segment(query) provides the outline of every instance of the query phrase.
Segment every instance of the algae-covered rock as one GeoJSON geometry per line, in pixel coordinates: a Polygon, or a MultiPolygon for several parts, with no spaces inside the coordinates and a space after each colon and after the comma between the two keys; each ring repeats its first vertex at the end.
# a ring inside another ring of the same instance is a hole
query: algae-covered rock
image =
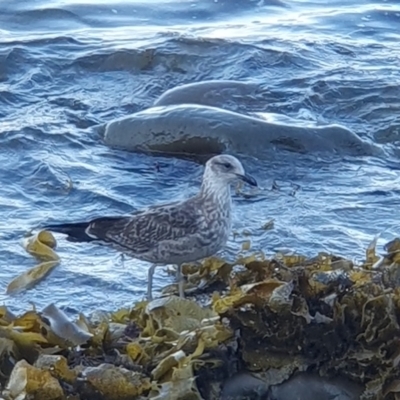
{"type": "Polygon", "coordinates": [[[58,380],[51,375],[49,371],[39,369],[31,365],[24,360],[20,360],[15,366],[5,389],[3,392],[3,396],[8,400],[21,400],[25,399],[40,400],[60,400],[64,399],[64,392],[58,380]]]}
{"type": "Polygon", "coordinates": [[[141,374],[137,372],[127,370],[127,369],[104,363],[96,367],[86,367],[81,373],[78,383],[80,389],[81,397],[86,399],[97,398],[107,400],[132,400],[150,389],[150,381],[141,374]]]}
{"type": "Polygon", "coordinates": [[[50,372],[52,376],[62,381],[72,384],[74,383],[78,375],[78,372],[69,368],[67,359],[63,356],[59,355],[41,354],[35,362],[34,366],[42,370],[46,370],[50,372]]]}

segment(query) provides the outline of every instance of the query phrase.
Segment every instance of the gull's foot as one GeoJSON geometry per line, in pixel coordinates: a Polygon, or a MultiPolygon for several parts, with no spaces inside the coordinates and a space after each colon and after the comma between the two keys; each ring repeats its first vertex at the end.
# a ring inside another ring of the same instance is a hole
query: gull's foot
{"type": "Polygon", "coordinates": [[[184,293],[183,280],[182,269],[182,265],[178,265],[177,267],[177,271],[176,276],[178,283],[178,289],[180,299],[185,297],[184,293]]]}
{"type": "Polygon", "coordinates": [[[181,278],[178,284],[179,297],[181,298],[185,298],[185,296],[183,284],[184,283],[182,277],[181,278]]]}
{"type": "Polygon", "coordinates": [[[153,276],[154,274],[155,269],[157,266],[156,264],[152,264],[148,271],[148,278],[147,295],[147,299],[149,302],[153,300],[152,293],[153,276]]]}

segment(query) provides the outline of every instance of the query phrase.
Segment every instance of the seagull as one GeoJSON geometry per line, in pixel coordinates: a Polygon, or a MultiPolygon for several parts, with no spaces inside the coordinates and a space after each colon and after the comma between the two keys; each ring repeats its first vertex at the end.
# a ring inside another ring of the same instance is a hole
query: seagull
{"type": "Polygon", "coordinates": [[[106,245],[133,258],[148,262],[152,264],[148,271],[148,280],[147,295],[148,301],[152,300],[152,288],[154,271],[157,266],[170,264],[177,265],[178,292],[180,297],[184,297],[182,270],[182,263],[194,262],[214,255],[225,246],[231,233],[232,221],[232,203],[230,185],[238,181],[242,181],[252,186],[258,186],[256,180],[246,173],[241,163],[236,157],[226,154],[222,154],[210,158],[206,163],[200,189],[197,194],[182,201],[177,201],[155,205],[128,215],[98,217],[84,222],[67,223],[47,225],[43,229],[68,235],[66,240],[73,242],[90,242],[106,245]]]}

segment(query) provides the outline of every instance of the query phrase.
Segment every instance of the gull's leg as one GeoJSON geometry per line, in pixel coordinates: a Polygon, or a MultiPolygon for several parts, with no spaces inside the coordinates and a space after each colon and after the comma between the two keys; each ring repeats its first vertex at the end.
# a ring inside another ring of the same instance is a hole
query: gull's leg
{"type": "Polygon", "coordinates": [[[148,271],[148,280],[147,297],[148,301],[151,301],[152,299],[152,291],[153,277],[155,270],[155,269],[157,266],[156,264],[152,264],[148,271]]]}
{"type": "Polygon", "coordinates": [[[177,277],[179,293],[179,297],[183,298],[185,297],[184,293],[183,282],[182,270],[182,266],[180,263],[177,267],[177,277]]]}

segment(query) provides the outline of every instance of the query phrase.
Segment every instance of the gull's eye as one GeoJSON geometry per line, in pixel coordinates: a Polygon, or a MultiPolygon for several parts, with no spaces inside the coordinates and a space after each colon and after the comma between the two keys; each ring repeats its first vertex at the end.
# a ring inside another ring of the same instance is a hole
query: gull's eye
{"type": "Polygon", "coordinates": [[[232,165],[228,162],[226,162],[221,165],[223,165],[225,169],[231,169],[232,167],[232,165]]]}

